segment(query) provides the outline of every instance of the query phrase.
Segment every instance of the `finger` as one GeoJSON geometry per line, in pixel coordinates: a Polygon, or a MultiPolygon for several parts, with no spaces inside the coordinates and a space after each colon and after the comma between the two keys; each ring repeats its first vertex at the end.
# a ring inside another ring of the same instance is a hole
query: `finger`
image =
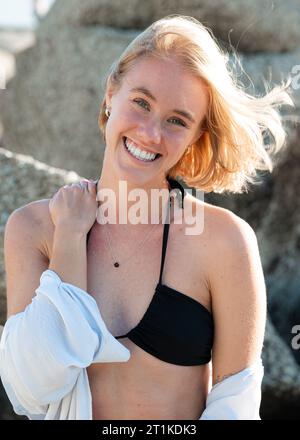
{"type": "Polygon", "coordinates": [[[92,180],[84,179],[80,182],[84,183],[82,184],[85,185],[87,189],[92,189],[94,186],[94,182],[92,180]]]}
{"type": "Polygon", "coordinates": [[[74,183],[74,185],[85,191],[86,189],[87,191],[87,186],[83,181],[79,181],[79,182],[74,183]]]}
{"type": "Polygon", "coordinates": [[[89,191],[93,192],[94,191],[96,190],[96,183],[92,181],[88,181],[88,185],[89,191]]]}

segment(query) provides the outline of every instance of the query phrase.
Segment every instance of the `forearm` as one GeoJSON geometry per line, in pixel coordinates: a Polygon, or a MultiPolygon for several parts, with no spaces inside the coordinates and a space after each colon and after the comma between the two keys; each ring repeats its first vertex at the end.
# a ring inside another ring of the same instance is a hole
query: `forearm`
{"type": "Polygon", "coordinates": [[[264,368],[261,357],[250,366],[235,374],[230,376],[213,386],[207,397],[206,406],[199,420],[261,420],[259,414],[261,399],[261,387],[264,374],[264,368]]]}
{"type": "Polygon", "coordinates": [[[53,242],[52,255],[50,261],[49,268],[58,274],[62,281],[68,283],[72,284],[86,291],[87,289],[87,262],[86,239],[86,234],[72,231],[65,226],[56,226],[54,234],[53,242]]]}
{"type": "MultiPolygon", "coordinates": [[[[47,270],[42,273],[39,286],[36,290],[36,295],[23,312],[10,316],[5,325],[0,342],[0,377],[17,414],[44,414],[48,409],[48,404],[56,405],[66,396],[67,401],[62,406],[66,409],[65,405],[73,408],[82,405],[82,382],[79,391],[72,395],[78,402],[70,401],[68,395],[78,383],[79,374],[86,381],[86,375],[82,376],[82,370],[94,362],[126,362],[130,356],[129,350],[115,339],[108,331],[97,306],[91,295],[77,287],[63,282],[53,270],[47,270]]],[[[87,381],[84,388],[89,386],[87,381]]]]}

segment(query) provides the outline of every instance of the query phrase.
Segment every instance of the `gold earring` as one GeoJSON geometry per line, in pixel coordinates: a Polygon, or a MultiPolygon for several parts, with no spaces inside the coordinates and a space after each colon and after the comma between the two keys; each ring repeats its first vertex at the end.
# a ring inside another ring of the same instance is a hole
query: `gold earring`
{"type": "Polygon", "coordinates": [[[107,117],[108,119],[110,115],[110,112],[108,108],[105,109],[105,114],[107,117]]]}

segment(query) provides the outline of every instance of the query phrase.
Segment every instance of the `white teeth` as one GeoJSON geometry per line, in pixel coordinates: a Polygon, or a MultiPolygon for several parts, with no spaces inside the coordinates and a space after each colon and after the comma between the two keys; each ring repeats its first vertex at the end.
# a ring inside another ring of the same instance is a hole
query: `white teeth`
{"type": "Polygon", "coordinates": [[[133,156],[141,160],[146,161],[153,161],[156,157],[158,155],[140,150],[137,146],[136,148],[135,144],[126,138],[125,140],[125,144],[127,148],[133,156]]]}

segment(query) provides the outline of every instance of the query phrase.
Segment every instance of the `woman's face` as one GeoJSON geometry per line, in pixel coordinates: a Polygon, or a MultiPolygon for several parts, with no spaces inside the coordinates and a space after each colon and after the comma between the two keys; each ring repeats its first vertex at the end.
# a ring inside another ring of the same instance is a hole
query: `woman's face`
{"type": "Polygon", "coordinates": [[[127,73],[122,82],[120,89],[114,94],[108,91],[106,95],[106,103],[111,113],[107,122],[105,135],[107,146],[106,153],[120,180],[126,180],[134,184],[154,183],[161,184],[169,170],[175,165],[185,152],[186,148],[200,137],[201,131],[201,123],[206,113],[208,102],[208,95],[201,80],[183,70],[182,66],[174,60],[162,60],[153,58],[140,58],[127,73]],[[144,155],[140,156],[141,152],[152,154],[144,155]],[[160,154],[153,160],[153,154],[160,154]]]}

